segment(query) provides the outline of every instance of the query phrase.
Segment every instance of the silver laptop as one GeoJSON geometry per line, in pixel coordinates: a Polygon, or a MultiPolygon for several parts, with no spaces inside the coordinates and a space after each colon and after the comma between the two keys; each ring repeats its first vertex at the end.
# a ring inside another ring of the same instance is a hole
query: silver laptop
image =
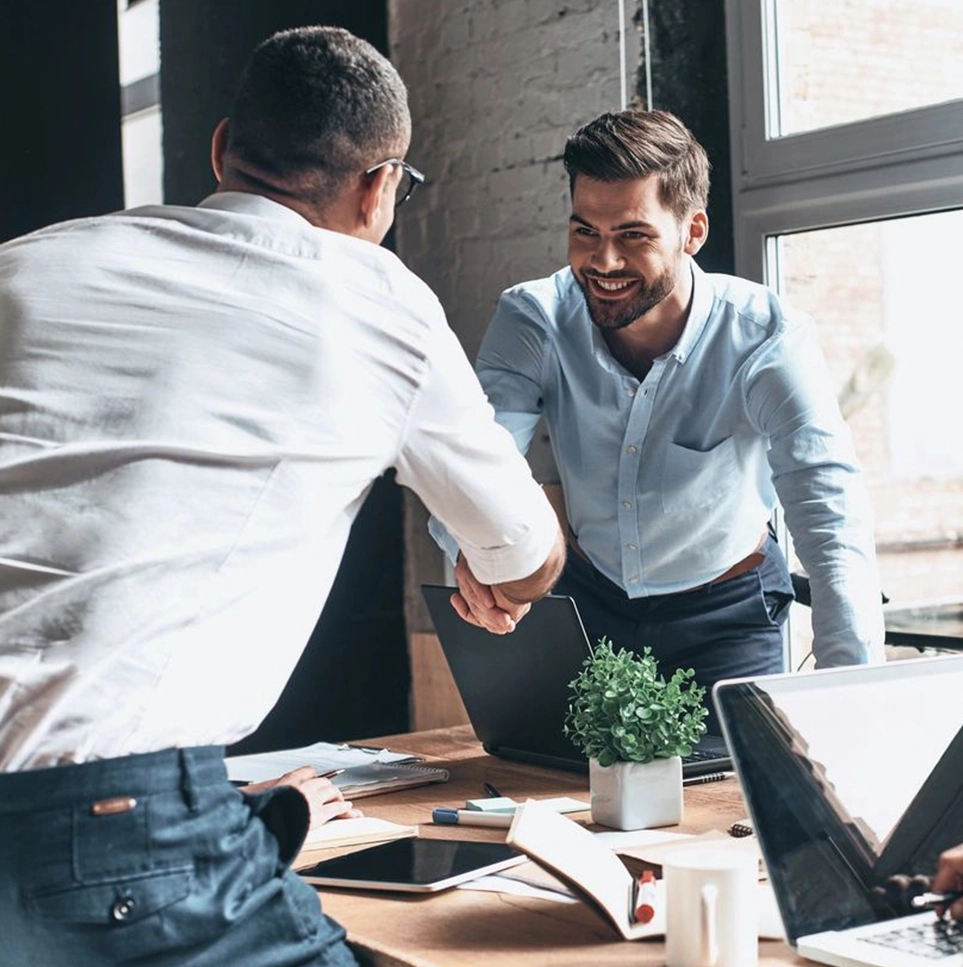
{"type": "Polygon", "coordinates": [[[892,876],[933,875],[940,852],[963,841],[963,655],[720,682],[712,692],[773,887],[788,940],[801,956],[840,967],[963,967],[963,930],[953,922],[940,923],[933,912],[909,914],[911,891],[896,889],[892,876]]]}
{"type": "MultiPolygon", "coordinates": [[[[570,699],[569,683],[578,675],[591,649],[574,601],[568,596],[548,596],[533,604],[531,610],[510,635],[496,635],[462,621],[449,603],[454,587],[423,584],[422,591],[445,656],[476,735],[490,755],[552,768],[588,772],[588,762],[562,730],[570,699]]],[[[683,777],[693,777],[731,769],[731,762],[721,736],[706,735],[683,761],[683,777]]]]}

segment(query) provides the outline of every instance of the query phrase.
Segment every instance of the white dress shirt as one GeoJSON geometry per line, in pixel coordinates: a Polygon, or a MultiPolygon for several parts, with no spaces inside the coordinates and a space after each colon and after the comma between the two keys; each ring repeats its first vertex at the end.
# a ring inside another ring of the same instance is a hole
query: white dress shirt
{"type": "Polygon", "coordinates": [[[0,246],[0,771],[19,770],[187,745],[230,743],[251,732],[275,703],[307,640],[333,583],[351,525],[373,481],[389,467],[455,535],[477,577],[490,584],[525,577],[545,562],[556,533],[555,517],[507,432],[498,425],[434,294],[389,252],[365,241],[313,227],[296,212],[261,197],[229,192],[210,196],[198,208],[149,207],[56,225],[0,246]]]}

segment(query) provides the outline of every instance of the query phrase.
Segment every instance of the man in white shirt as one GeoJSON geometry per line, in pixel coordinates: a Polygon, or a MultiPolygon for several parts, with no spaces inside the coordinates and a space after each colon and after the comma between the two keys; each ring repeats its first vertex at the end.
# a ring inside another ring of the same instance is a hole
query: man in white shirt
{"type": "Polygon", "coordinates": [[[319,913],[316,895],[287,869],[311,819],[321,821],[349,810],[322,781],[296,774],[277,787],[243,796],[224,779],[223,746],[251,732],[275,702],[308,636],[335,577],[352,522],[373,481],[391,466],[454,535],[470,570],[501,606],[497,630],[506,630],[555,582],[565,550],[552,509],[487,403],[433,293],[379,244],[420,176],[403,160],[411,134],[406,92],[393,67],[369,45],[336,28],[305,28],[276,35],[257,48],[245,71],[231,115],[215,131],[212,154],[219,190],[195,208],[156,206],[55,225],[0,247],[0,935],[10,964],[105,965],[148,958],[153,965],[354,964],[342,930],[319,913]]]}

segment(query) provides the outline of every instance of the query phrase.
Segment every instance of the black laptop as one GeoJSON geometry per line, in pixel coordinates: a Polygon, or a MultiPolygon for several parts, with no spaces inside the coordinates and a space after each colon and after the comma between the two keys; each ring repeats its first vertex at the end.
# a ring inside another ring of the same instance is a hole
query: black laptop
{"type": "Polygon", "coordinates": [[[714,699],[727,738],[790,944],[804,957],[838,967],[960,967],[963,963],[963,926],[937,920],[933,912],[912,914],[912,877],[933,875],[940,852],[963,840],[963,656],[906,661],[721,682],[714,687],[714,699]],[[893,876],[904,876],[911,889],[900,890],[893,876]]]}
{"type": "MultiPolygon", "coordinates": [[[[577,676],[592,650],[573,599],[563,596],[548,596],[535,603],[512,634],[496,635],[462,621],[449,603],[454,587],[422,585],[422,591],[447,662],[475,732],[487,752],[498,757],[560,769],[587,772],[588,762],[562,730],[570,698],[569,683],[577,676]]],[[[686,778],[733,768],[721,736],[706,736],[683,762],[683,773],[686,778]]]]}

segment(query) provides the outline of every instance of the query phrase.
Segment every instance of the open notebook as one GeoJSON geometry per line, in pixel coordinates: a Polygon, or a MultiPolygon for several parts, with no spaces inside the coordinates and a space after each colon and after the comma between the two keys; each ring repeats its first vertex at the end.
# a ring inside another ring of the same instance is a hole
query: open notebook
{"type": "Polygon", "coordinates": [[[665,929],[664,903],[657,904],[655,917],[647,924],[634,921],[637,882],[615,852],[603,845],[585,828],[536,801],[529,800],[517,809],[505,842],[520,850],[571,886],[588,899],[608,918],[625,940],[632,940],[661,935],[665,929]]]}
{"type": "Polygon", "coordinates": [[[363,816],[361,817],[332,820],[309,831],[300,850],[305,851],[360,845],[410,837],[417,835],[417,827],[399,824],[375,817],[363,816]]]}

